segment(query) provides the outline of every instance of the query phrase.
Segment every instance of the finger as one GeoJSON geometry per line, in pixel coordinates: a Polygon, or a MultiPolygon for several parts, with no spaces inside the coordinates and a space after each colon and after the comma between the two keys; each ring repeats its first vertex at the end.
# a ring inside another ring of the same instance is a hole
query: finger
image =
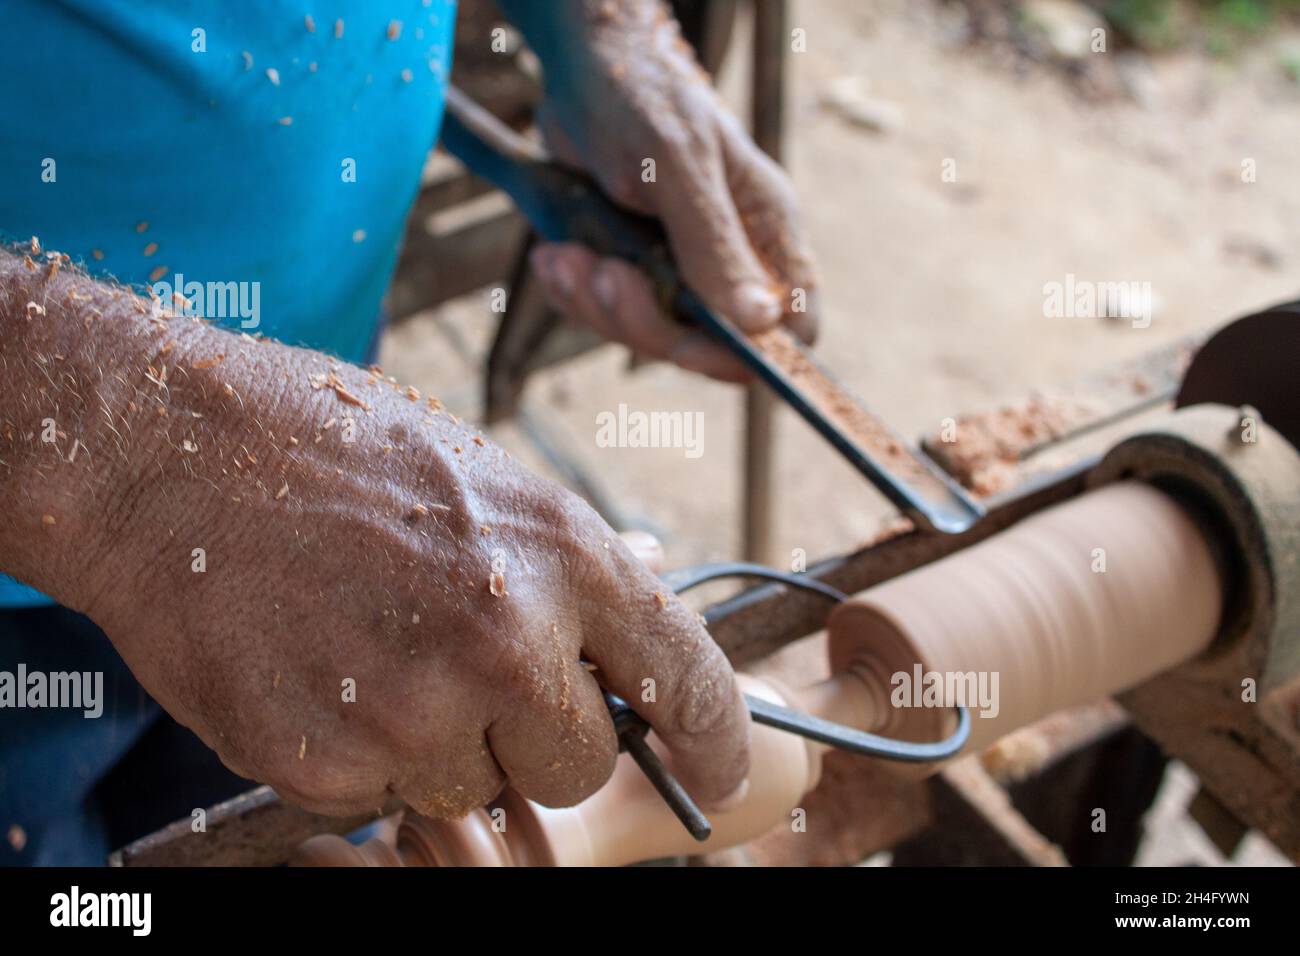
{"type": "Polygon", "coordinates": [[[463,816],[471,810],[485,805],[498,795],[505,782],[505,775],[494,758],[484,733],[468,730],[445,743],[439,752],[404,761],[399,765],[391,788],[420,814],[437,819],[451,819],[463,816]]]}
{"type": "Polygon", "coordinates": [[[758,331],[777,322],[783,311],[777,284],[756,255],[731,196],[722,156],[704,154],[679,161],[679,167],[652,191],[658,215],[664,223],[676,262],[686,283],[712,308],[748,332],[758,331]]]}
{"type": "Polygon", "coordinates": [[[575,243],[546,243],[535,246],[530,255],[530,266],[540,282],[548,303],[559,312],[588,326],[604,338],[617,340],[616,329],[603,309],[596,303],[591,292],[591,278],[599,260],[598,256],[585,246],[575,243]]]}
{"type": "Polygon", "coordinates": [[[600,788],[613,772],[618,752],[617,738],[599,686],[593,676],[575,657],[572,661],[564,662],[542,682],[539,695],[526,705],[516,706],[492,723],[487,735],[494,757],[508,777],[510,785],[522,795],[544,806],[573,806],[600,788]]]}
{"type": "Polygon", "coordinates": [[[586,324],[602,336],[627,345],[646,357],[670,360],[686,369],[729,382],[747,383],[751,377],[743,364],[711,339],[661,313],[650,281],[633,266],[616,259],[602,259],[582,244],[541,244],[532,251],[530,262],[552,307],[586,324]]]}
{"type": "Polygon", "coordinates": [[[686,369],[726,381],[744,382],[749,380],[749,372],[742,363],[710,337],[662,312],[649,279],[635,267],[616,259],[600,260],[592,275],[592,291],[597,304],[603,311],[614,331],[614,336],[641,354],[671,361],[686,369]]]}
{"type": "Polygon", "coordinates": [[[748,713],[727,660],[695,616],[619,544],[608,549],[609,563],[598,570],[606,579],[600,583],[586,582],[585,593],[626,595],[618,604],[606,600],[586,609],[583,619],[583,655],[598,665],[600,682],[644,717],[671,752],[673,767],[684,785],[701,803],[715,806],[727,802],[741,785],[748,770],[748,713]]]}
{"type": "Polygon", "coordinates": [[[817,279],[813,254],[804,229],[795,191],[788,173],[758,148],[744,131],[734,130],[724,136],[728,184],[751,246],[767,271],[779,281],[782,288],[784,320],[794,333],[809,344],[815,339],[818,324],[817,279]]]}
{"type": "Polygon", "coordinates": [[[619,536],[634,556],[652,572],[656,574],[661,573],[664,565],[664,551],[661,543],[657,537],[647,532],[640,530],[622,531],[619,536]]]}
{"type": "MultiPolygon", "coordinates": [[[[358,764],[352,760],[352,755],[305,753],[301,762],[291,757],[291,762],[302,764],[297,767],[289,766],[289,772],[273,777],[258,775],[254,779],[272,779],[274,790],[282,797],[310,812],[328,816],[342,816],[380,809],[389,799],[387,780],[377,767],[358,764]]],[[[223,763],[230,765],[223,756],[223,763]]]]}
{"type": "Polygon", "coordinates": [[[755,379],[749,369],[736,357],[703,332],[690,332],[680,340],[668,359],[685,370],[701,374],[716,380],[738,384],[750,384],[755,379]]]}

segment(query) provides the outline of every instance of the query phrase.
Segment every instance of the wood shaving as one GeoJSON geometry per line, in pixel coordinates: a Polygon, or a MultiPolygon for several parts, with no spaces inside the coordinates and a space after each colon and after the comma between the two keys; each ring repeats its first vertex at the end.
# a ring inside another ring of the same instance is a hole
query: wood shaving
{"type": "Polygon", "coordinates": [[[298,759],[301,761],[305,759],[307,748],[307,740],[306,735],[302,736],[298,753],[298,759]]]}
{"type": "Polygon", "coordinates": [[[308,33],[315,33],[315,24],[314,20],[310,14],[304,15],[304,26],[308,33]]]}
{"type": "Polygon", "coordinates": [[[388,40],[393,41],[397,40],[401,34],[402,24],[399,20],[393,20],[389,22],[387,29],[387,36],[388,40]]]}
{"type": "Polygon", "coordinates": [[[222,363],[226,357],[225,354],[219,354],[213,358],[196,361],[191,366],[197,370],[214,368],[222,363]]]}
{"type": "Polygon", "coordinates": [[[493,596],[499,598],[508,596],[503,572],[493,572],[490,577],[488,589],[493,596]]]}
{"type": "Polygon", "coordinates": [[[289,486],[286,481],[275,495],[275,500],[283,500],[289,493],[289,486]]]}
{"type": "Polygon", "coordinates": [[[334,37],[337,39],[341,39],[344,34],[344,20],[340,18],[335,21],[334,28],[334,37]]]}
{"type": "Polygon", "coordinates": [[[55,525],[56,519],[52,515],[44,514],[41,519],[43,525],[47,527],[55,525]]]}
{"type": "Polygon", "coordinates": [[[333,390],[339,400],[346,404],[370,410],[370,406],[347,389],[341,380],[331,372],[325,378],[325,385],[333,390]]]}
{"type": "Polygon", "coordinates": [[[38,316],[43,316],[47,314],[44,306],[33,301],[29,301],[26,306],[27,314],[30,319],[38,316]]]}
{"type": "Polygon", "coordinates": [[[198,452],[198,446],[187,438],[182,441],[182,447],[184,451],[192,454],[198,452]]]}

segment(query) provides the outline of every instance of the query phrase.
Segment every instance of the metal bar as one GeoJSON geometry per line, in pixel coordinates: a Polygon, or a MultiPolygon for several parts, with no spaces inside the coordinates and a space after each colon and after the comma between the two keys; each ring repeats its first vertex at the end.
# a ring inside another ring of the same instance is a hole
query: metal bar
{"type": "MultiPolygon", "coordinates": [[[[773,519],[775,452],[775,399],[763,385],[754,385],[747,390],[745,401],[742,518],[743,554],[746,560],[762,563],[773,560],[773,519]]],[[[785,35],[786,5],[784,0],[754,0],[752,72],[750,98],[751,128],[756,144],[777,162],[782,164],[784,149],[785,35]]]]}

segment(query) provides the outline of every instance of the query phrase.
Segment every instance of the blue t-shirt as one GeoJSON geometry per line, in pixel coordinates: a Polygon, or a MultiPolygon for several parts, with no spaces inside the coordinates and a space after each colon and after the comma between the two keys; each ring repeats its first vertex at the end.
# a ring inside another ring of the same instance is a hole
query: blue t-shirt
{"type": "MultiPolygon", "coordinates": [[[[456,0],[3,0],[0,15],[0,232],[8,242],[38,236],[44,247],[66,253],[96,275],[184,296],[215,322],[359,361],[370,347],[427,154],[435,142],[450,65],[456,0]]],[[[0,575],[0,607],[44,602],[44,597],[0,575]]]]}

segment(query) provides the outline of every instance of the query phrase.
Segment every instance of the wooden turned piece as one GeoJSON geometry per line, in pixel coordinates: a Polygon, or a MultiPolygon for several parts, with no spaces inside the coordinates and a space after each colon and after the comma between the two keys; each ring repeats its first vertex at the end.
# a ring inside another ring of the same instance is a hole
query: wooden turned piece
{"type": "MultiPolygon", "coordinates": [[[[999,672],[997,717],[972,715],[971,750],[1055,711],[1117,693],[1202,652],[1215,637],[1223,605],[1221,574],[1203,534],[1172,498],[1144,484],[1123,481],[1046,510],[979,544],[865,592],[836,609],[829,624],[833,677],[797,692],[744,674],[737,676],[743,691],[864,730],[920,740],[935,740],[949,733],[952,714],[946,707],[904,709],[891,705],[892,676],[912,673],[915,663],[933,672],[999,672]],[[1105,572],[1093,571],[1097,548],[1105,549],[1105,572]]],[[[504,830],[496,832],[484,810],[457,821],[430,821],[408,813],[391,856],[334,838],[314,838],[299,851],[304,860],[345,860],[331,865],[371,865],[370,860],[399,860],[386,865],[613,865],[716,850],[748,842],[784,822],[818,781],[823,747],[782,731],[753,724],[748,790],[736,806],[708,813],[714,833],[705,844],[693,840],[630,758],[622,755],[608,784],[575,808],[545,808],[507,790],[495,804],[503,811],[504,830]]]]}
{"type": "Polygon", "coordinates": [[[342,867],[510,866],[521,864],[513,858],[503,836],[493,830],[491,819],[485,810],[479,809],[458,820],[433,820],[408,811],[397,830],[394,843],[379,837],[354,845],[343,837],[330,834],[317,835],[300,844],[290,860],[291,866],[342,867]]]}
{"type": "Polygon", "coordinates": [[[289,866],[318,867],[392,867],[404,865],[401,858],[392,846],[378,839],[370,840],[356,846],[344,838],[333,834],[321,834],[310,838],[298,846],[289,862],[289,866]]]}
{"type": "Polygon", "coordinates": [[[868,684],[884,719],[877,732],[912,739],[937,739],[950,729],[951,713],[943,709],[898,707],[890,702],[893,674],[914,675],[914,665],[938,673],[998,673],[998,714],[989,718],[973,713],[969,750],[981,749],[1003,735],[1058,710],[1081,705],[1126,690],[1203,652],[1215,638],[1223,608],[1223,578],[1205,536],[1179,504],[1150,485],[1130,481],[1109,485],[1042,512],[981,543],[859,594],[833,612],[829,626],[832,671],[858,673],[868,684]],[[1104,557],[1106,571],[1093,570],[1104,557]]]}
{"type": "Polygon", "coordinates": [[[493,831],[491,820],[486,811],[476,810],[457,820],[433,820],[411,812],[406,815],[397,833],[397,852],[406,866],[511,866],[514,862],[501,834],[493,831]]]}

